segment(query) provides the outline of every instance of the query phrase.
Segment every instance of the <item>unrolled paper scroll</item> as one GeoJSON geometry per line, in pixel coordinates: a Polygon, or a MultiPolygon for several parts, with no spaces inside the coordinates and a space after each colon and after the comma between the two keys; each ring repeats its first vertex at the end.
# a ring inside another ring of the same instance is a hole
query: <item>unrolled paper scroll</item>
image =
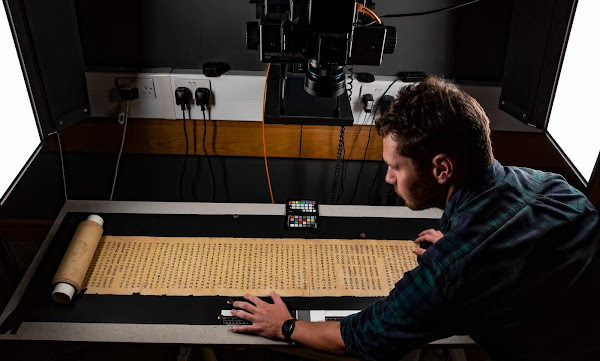
{"type": "Polygon", "coordinates": [[[105,236],[101,241],[83,286],[87,293],[126,295],[136,293],[151,295],[205,296],[209,295],[240,296],[247,292],[267,297],[273,289],[283,296],[294,296],[298,297],[347,296],[371,297],[387,295],[404,273],[416,267],[415,243],[410,241],[317,239],[213,238],[105,236]]]}

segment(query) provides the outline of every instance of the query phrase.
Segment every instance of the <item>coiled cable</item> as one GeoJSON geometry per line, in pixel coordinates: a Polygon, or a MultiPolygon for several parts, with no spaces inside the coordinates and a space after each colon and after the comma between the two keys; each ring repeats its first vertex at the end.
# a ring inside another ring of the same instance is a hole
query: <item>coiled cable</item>
{"type": "Polygon", "coordinates": [[[338,196],[338,185],[340,177],[341,167],[341,163],[343,159],[342,154],[344,152],[345,148],[344,140],[345,126],[341,126],[340,133],[340,137],[339,141],[335,167],[334,173],[333,182],[331,193],[331,204],[333,205],[337,204],[338,196]]]}
{"type": "Polygon", "coordinates": [[[348,72],[351,73],[347,75],[346,88],[347,93],[349,101],[351,101],[352,91],[353,87],[354,75],[353,68],[354,70],[354,65],[348,69],[348,72]]]}

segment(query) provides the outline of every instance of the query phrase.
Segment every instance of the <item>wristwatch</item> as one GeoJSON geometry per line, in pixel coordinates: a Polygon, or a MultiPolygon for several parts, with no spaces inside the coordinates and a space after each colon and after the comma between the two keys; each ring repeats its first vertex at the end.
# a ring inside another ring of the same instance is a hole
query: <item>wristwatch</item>
{"type": "Polygon", "coordinates": [[[282,326],[282,333],[286,341],[291,342],[291,336],[295,328],[295,324],[296,320],[295,317],[284,322],[282,326]]]}

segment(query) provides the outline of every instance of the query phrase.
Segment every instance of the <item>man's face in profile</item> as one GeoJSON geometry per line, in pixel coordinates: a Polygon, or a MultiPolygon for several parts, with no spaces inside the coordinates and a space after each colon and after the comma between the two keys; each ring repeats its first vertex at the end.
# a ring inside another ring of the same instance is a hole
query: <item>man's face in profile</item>
{"type": "Polygon", "coordinates": [[[433,172],[428,169],[418,171],[410,158],[402,156],[398,153],[398,145],[396,141],[392,139],[392,135],[388,134],[383,139],[383,158],[388,167],[385,178],[386,182],[393,185],[397,194],[405,201],[407,207],[414,210],[420,210],[435,207],[445,204],[445,194],[442,194],[442,189],[433,176],[433,172]]]}

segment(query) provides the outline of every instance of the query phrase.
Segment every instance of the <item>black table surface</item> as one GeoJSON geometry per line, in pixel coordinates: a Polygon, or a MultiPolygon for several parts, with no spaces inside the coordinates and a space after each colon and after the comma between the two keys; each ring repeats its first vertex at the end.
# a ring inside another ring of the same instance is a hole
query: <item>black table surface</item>
{"type": "MultiPolygon", "coordinates": [[[[13,328],[22,322],[61,322],[159,324],[181,324],[210,325],[219,324],[217,317],[223,309],[231,309],[226,300],[242,297],[206,296],[142,296],[138,294],[122,296],[108,295],[77,294],[69,304],[56,304],[51,297],[51,281],[79,223],[87,219],[88,213],[67,213],[17,308],[2,329],[13,328]]],[[[343,239],[400,239],[413,240],[420,231],[430,228],[438,228],[438,219],[404,218],[338,217],[320,217],[320,228],[316,230],[285,229],[285,216],[265,215],[194,215],[105,213],[100,215],[104,220],[104,235],[127,236],[196,237],[343,239]]],[[[356,310],[364,308],[378,299],[370,297],[287,297],[283,299],[290,310],[356,310]]]]}

